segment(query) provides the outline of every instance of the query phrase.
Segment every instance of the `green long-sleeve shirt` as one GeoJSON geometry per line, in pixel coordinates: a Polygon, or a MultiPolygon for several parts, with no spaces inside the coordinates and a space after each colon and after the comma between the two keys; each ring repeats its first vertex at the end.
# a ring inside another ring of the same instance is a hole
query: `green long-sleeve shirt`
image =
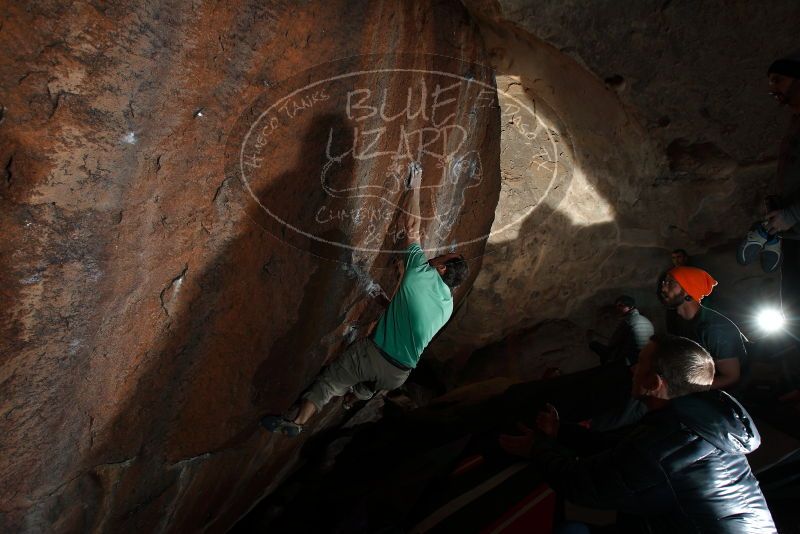
{"type": "Polygon", "coordinates": [[[435,335],[450,318],[453,308],[453,303],[450,289],[444,282],[436,269],[430,266],[418,243],[413,243],[408,247],[404,274],[399,288],[379,322],[373,338],[376,345],[400,364],[413,369],[416,366],[424,349],[435,335]]]}

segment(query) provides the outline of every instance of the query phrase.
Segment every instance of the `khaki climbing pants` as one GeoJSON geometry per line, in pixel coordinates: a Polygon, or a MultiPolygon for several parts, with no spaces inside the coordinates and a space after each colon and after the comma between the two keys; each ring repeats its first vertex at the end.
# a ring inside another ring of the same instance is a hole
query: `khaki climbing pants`
{"type": "Polygon", "coordinates": [[[303,397],[313,403],[318,411],[334,397],[344,395],[351,387],[356,397],[362,400],[370,399],[377,390],[392,390],[401,386],[409,376],[411,370],[403,370],[393,365],[381,354],[379,350],[370,339],[364,339],[351,344],[342,355],[323,370],[303,397]]]}

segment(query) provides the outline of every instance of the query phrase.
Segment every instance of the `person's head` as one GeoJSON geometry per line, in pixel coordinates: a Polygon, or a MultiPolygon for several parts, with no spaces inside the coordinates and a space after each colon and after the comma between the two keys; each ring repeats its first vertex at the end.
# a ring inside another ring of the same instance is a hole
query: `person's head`
{"type": "Polygon", "coordinates": [[[650,342],[641,350],[633,378],[632,393],[634,398],[650,397],[668,400],[697,392],[709,390],[714,379],[715,369],[713,360],[707,351],[694,341],[681,337],[663,334],[653,335],[650,342]]]}
{"type": "Polygon", "coordinates": [[[616,299],[615,303],[615,307],[617,311],[620,315],[625,315],[635,308],[636,304],[634,298],[626,295],[621,295],[616,299]]]}
{"type": "Polygon", "coordinates": [[[438,271],[446,285],[452,289],[457,287],[469,276],[469,269],[467,261],[460,255],[451,253],[439,256],[430,260],[429,263],[438,271]]]}
{"type": "Polygon", "coordinates": [[[773,62],[768,69],[768,81],[770,94],[782,105],[787,106],[800,113],[800,81],[800,50],[773,62]]]}
{"type": "Polygon", "coordinates": [[[685,249],[676,249],[671,252],[671,259],[673,266],[677,267],[687,265],[689,261],[689,256],[685,249]]]}
{"type": "Polygon", "coordinates": [[[709,274],[701,269],[693,267],[679,266],[669,270],[662,281],[659,295],[663,304],[669,308],[676,308],[687,302],[695,302],[699,304],[702,299],[710,294],[717,283],[709,274]]]}

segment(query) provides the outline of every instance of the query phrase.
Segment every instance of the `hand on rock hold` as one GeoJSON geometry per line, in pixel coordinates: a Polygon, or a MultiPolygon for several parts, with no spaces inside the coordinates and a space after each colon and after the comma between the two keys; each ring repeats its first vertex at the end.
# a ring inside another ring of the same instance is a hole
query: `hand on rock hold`
{"type": "Polygon", "coordinates": [[[378,301],[381,305],[386,305],[390,300],[389,298],[383,289],[379,284],[372,282],[367,290],[369,296],[374,299],[378,301]]]}
{"type": "Polygon", "coordinates": [[[407,189],[415,189],[419,188],[421,184],[422,174],[422,166],[420,162],[414,161],[409,164],[407,181],[405,185],[407,189]]]}

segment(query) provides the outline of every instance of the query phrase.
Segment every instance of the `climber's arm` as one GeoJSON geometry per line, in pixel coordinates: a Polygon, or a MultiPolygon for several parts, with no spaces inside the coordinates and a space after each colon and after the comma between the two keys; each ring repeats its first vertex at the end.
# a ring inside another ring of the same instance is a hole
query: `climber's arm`
{"type": "Polygon", "coordinates": [[[420,188],[422,169],[419,164],[415,163],[409,166],[408,187],[410,189],[405,192],[401,208],[400,223],[404,231],[403,248],[408,248],[411,244],[420,242],[420,230],[421,226],[420,221],[420,188]]]}

